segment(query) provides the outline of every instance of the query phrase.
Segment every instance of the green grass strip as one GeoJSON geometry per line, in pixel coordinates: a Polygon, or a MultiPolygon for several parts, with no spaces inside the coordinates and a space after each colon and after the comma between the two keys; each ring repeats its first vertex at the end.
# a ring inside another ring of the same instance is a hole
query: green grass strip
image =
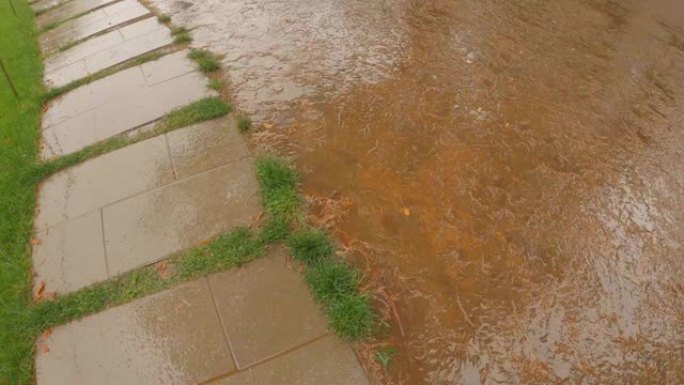
{"type": "Polygon", "coordinates": [[[195,61],[198,65],[200,70],[205,73],[217,71],[221,68],[220,60],[218,56],[210,51],[205,49],[192,49],[187,57],[195,61]]]}
{"type": "Polygon", "coordinates": [[[33,219],[36,196],[36,185],[22,183],[22,176],[31,170],[38,150],[37,145],[43,92],[41,55],[38,46],[38,34],[34,27],[33,12],[26,2],[14,1],[17,13],[16,18],[8,1],[0,1],[0,56],[19,95],[17,99],[0,71],[0,385],[29,385],[32,380],[34,339],[23,332],[25,323],[30,321],[31,277],[30,241],[33,227],[33,219]]]}

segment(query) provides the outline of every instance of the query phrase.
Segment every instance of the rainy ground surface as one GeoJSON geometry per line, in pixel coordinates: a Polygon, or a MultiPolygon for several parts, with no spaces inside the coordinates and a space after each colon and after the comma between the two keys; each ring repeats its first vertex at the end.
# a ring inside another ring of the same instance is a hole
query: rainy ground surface
{"type": "Polygon", "coordinates": [[[161,10],[173,15],[174,22],[194,28],[195,43],[222,53],[237,106],[254,114],[269,130],[253,134],[254,141],[277,140],[281,151],[297,154],[297,163],[305,172],[304,189],[314,200],[318,220],[331,229],[374,279],[372,288],[396,308],[390,332],[383,340],[400,348],[388,382],[400,384],[684,384],[684,161],[684,93],[684,3],[676,0],[471,1],[451,0],[312,1],[230,0],[196,2],[153,0],[161,10]]]}

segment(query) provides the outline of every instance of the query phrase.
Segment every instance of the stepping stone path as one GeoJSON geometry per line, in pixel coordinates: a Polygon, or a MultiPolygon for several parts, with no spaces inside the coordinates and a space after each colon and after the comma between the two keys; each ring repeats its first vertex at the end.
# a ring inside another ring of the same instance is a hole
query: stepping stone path
{"type": "MultiPolygon", "coordinates": [[[[37,385],[108,384],[321,385],[368,385],[368,380],[351,349],[327,330],[327,322],[283,249],[278,249],[244,267],[214,274],[52,329],[37,342],[36,369],[37,385]]],[[[251,155],[231,115],[163,134],[89,160],[49,177],[40,185],[33,246],[34,290],[37,296],[46,293],[66,295],[158,261],[239,226],[250,226],[262,210],[251,155]]],[[[66,155],[102,141],[148,128],[170,111],[216,93],[207,89],[208,80],[187,57],[187,51],[179,51],[120,71],[67,93],[49,103],[42,119],[42,159],[47,160],[66,155]]],[[[39,26],[60,25],[43,33],[40,44],[46,57],[45,83],[49,87],[59,87],[172,44],[171,34],[138,0],[38,0],[31,7],[44,11],[38,18],[39,26]],[[72,48],[58,50],[67,44],[72,48]]]]}
{"type": "Polygon", "coordinates": [[[207,89],[207,79],[196,71],[196,65],[187,58],[188,51],[181,51],[150,62],[124,70],[108,77],[93,82],[68,93],[49,104],[43,116],[42,127],[43,146],[42,151],[42,159],[49,159],[74,152],[96,143],[135,129],[159,119],[174,109],[209,96],[215,96],[217,92],[207,89]]]}

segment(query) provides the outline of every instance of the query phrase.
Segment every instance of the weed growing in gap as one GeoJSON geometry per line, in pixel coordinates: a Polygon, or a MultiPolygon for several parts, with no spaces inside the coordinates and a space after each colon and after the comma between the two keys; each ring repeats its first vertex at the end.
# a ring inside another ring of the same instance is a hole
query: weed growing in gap
{"type": "Polygon", "coordinates": [[[262,186],[262,200],[267,212],[272,216],[280,218],[294,219],[299,213],[301,205],[301,200],[297,192],[298,179],[298,175],[285,160],[269,156],[262,156],[257,161],[257,176],[262,186]]]}
{"type": "Polygon", "coordinates": [[[223,84],[220,80],[216,79],[211,79],[208,84],[208,88],[212,90],[219,91],[223,88],[223,84]]]}
{"type": "Polygon", "coordinates": [[[166,24],[170,23],[171,19],[172,18],[168,15],[164,14],[160,14],[157,18],[160,23],[166,24]]]}
{"type": "Polygon", "coordinates": [[[247,116],[241,116],[238,121],[238,127],[241,132],[246,132],[250,130],[252,126],[252,119],[247,116]]]}
{"type": "Polygon", "coordinates": [[[397,348],[391,346],[387,346],[378,350],[375,355],[377,360],[382,366],[386,370],[392,366],[394,358],[398,352],[397,348]]]}
{"type": "Polygon", "coordinates": [[[208,50],[204,49],[193,49],[188,55],[189,58],[197,62],[201,71],[206,73],[211,72],[218,71],[221,67],[219,57],[213,53],[208,50]]]}
{"type": "Polygon", "coordinates": [[[192,38],[188,30],[184,27],[175,27],[173,28],[172,29],[172,34],[174,37],[174,43],[178,44],[182,44],[191,42],[192,38]]]}
{"type": "Polygon", "coordinates": [[[169,130],[182,127],[223,116],[231,112],[232,108],[218,97],[208,97],[180,108],[176,109],[171,112],[155,127],[160,130],[169,130]]]}
{"type": "Polygon", "coordinates": [[[332,261],[334,262],[318,264],[312,268],[307,269],[305,276],[306,281],[310,286],[315,299],[322,302],[338,300],[342,297],[349,296],[357,294],[360,277],[359,273],[351,269],[349,266],[342,262],[332,261]]]}
{"type": "Polygon", "coordinates": [[[346,340],[358,340],[368,337],[373,331],[377,325],[376,316],[369,299],[368,295],[358,294],[341,297],[329,303],[327,309],[327,313],[329,317],[330,327],[346,340]]]}
{"type": "Polygon", "coordinates": [[[326,261],[333,256],[335,249],[328,235],[322,231],[314,230],[305,230],[293,234],[287,242],[295,259],[300,261],[311,267],[326,261]]]}

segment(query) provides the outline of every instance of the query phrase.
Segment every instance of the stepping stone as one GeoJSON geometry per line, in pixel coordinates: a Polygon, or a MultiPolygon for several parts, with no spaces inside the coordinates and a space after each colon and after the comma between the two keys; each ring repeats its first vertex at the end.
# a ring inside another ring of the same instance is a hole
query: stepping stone
{"type": "Polygon", "coordinates": [[[131,384],[179,385],[205,383],[216,385],[349,385],[369,385],[368,381],[352,350],[335,336],[330,336],[325,328],[326,320],[314,302],[302,278],[289,264],[283,249],[278,249],[272,254],[236,269],[202,278],[56,328],[38,341],[36,360],[37,385],[88,384],[108,385],[131,384]],[[241,367],[239,362],[250,363],[248,367],[241,367]]]}
{"type": "Polygon", "coordinates": [[[215,298],[217,307],[226,335],[230,342],[238,369],[244,369],[310,342],[327,334],[326,320],[320,313],[299,273],[290,268],[285,267],[287,263],[284,250],[280,249],[272,258],[259,259],[251,263],[248,269],[235,269],[208,277],[215,298]]]}
{"type": "Polygon", "coordinates": [[[84,39],[96,34],[125,23],[150,14],[149,10],[136,0],[124,0],[104,7],[82,16],[66,22],[42,34],[40,38],[40,45],[44,54],[48,54],[70,43],[84,39]]]}
{"type": "Polygon", "coordinates": [[[230,164],[130,198],[107,207],[103,208],[103,226],[106,254],[110,275],[114,276],[125,272],[160,260],[172,254],[239,226],[249,226],[260,211],[259,189],[256,180],[251,159],[244,159],[230,164]]]}
{"type": "Polygon", "coordinates": [[[36,378],[39,385],[93,384],[104,385],[148,385],[176,385],[197,384],[235,370],[228,344],[222,333],[220,324],[206,279],[196,281],[99,313],[54,329],[48,337],[38,342],[36,362],[36,378]]]}
{"type": "Polygon", "coordinates": [[[45,10],[50,9],[59,5],[66,3],[71,0],[40,0],[36,1],[30,2],[30,4],[32,8],[35,12],[37,12],[45,10]]]}
{"type": "Polygon", "coordinates": [[[313,342],[308,345],[287,353],[263,364],[229,375],[222,379],[208,383],[210,385],[282,385],[286,384],[307,385],[369,385],[370,383],[352,350],[335,336],[329,336],[313,342]]]}
{"type": "Polygon", "coordinates": [[[35,223],[37,241],[33,250],[34,282],[36,290],[42,287],[46,292],[67,293],[112,277],[119,273],[159,259],[240,224],[249,224],[259,211],[258,190],[248,150],[231,116],[181,129],[119,149],[53,175],[41,184],[38,196],[38,210],[35,223]],[[138,243],[150,243],[143,249],[154,253],[148,255],[138,251],[129,256],[126,250],[138,243]],[[146,231],[132,236],[125,235],[130,231],[146,231]],[[197,216],[202,216],[202,224],[194,224],[197,216]]]}
{"type": "Polygon", "coordinates": [[[169,30],[154,18],[148,18],[102,35],[94,37],[74,47],[51,56],[45,61],[45,83],[50,87],[59,87],[103,70],[159,48],[172,44],[173,40],[169,30]]]}
{"type": "Polygon", "coordinates": [[[68,19],[111,3],[118,0],[74,0],[52,9],[37,17],[36,21],[39,28],[41,29],[51,24],[62,22],[68,19]]]}
{"type": "Polygon", "coordinates": [[[130,68],[76,89],[50,103],[43,116],[42,129],[43,146],[40,153],[44,160],[74,152],[93,144],[130,131],[159,119],[174,109],[209,96],[216,96],[216,92],[208,90],[206,77],[196,71],[196,65],[186,58],[188,51],[182,51],[142,65],[130,68]]]}

